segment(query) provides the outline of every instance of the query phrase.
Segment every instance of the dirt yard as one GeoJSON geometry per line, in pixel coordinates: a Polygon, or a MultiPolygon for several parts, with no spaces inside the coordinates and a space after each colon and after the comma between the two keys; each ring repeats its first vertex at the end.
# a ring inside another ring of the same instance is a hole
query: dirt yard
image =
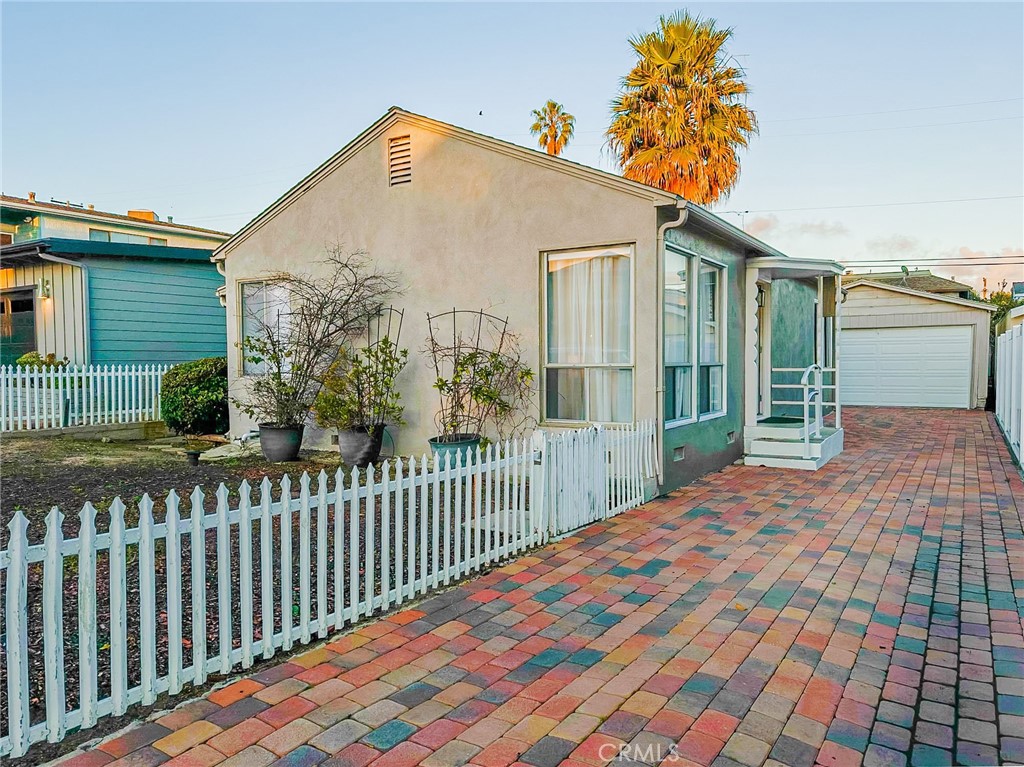
{"type": "Polygon", "coordinates": [[[297,462],[270,465],[257,451],[251,456],[222,463],[189,466],[184,456],[150,448],[150,443],[129,442],[125,443],[80,441],[64,437],[8,437],[0,440],[0,522],[5,529],[17,509],[24,511],[30,520],[29,538],[32,543],[43,539],[45,515],[55,505],[65,514],[65,534],[76,535],[78,514],[86,501],[92,501],[101,518],[114,497],[120,497],[127,507],[126,520],[137,519],[136,503],[148,492],[156,504],[155,515],[162,518],[163,499],[171,488],[184,498],[199,484],[210,497],[222,482],[228,486],[233,500],[237,497],[238,484],[245,478],[255,487],[265,475],[276,481],[286,472],[296,481],[304,470],[314,476],[324,469],[332,474],[340,464],[338,453],[303,453],[297,462]]]}

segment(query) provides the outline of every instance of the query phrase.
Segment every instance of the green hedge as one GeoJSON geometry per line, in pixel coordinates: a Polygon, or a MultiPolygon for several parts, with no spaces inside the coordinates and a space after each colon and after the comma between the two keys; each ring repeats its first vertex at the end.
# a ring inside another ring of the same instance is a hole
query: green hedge
{"type": "Polygon", "coordinates": [[[167,426],[178,434],[223,434],[229,430],[227,365],[226,358],[214,357],[201,359],[176,365],[170,368],[163,378],[161,393],[161,407],[162,417],[167,426]]]}

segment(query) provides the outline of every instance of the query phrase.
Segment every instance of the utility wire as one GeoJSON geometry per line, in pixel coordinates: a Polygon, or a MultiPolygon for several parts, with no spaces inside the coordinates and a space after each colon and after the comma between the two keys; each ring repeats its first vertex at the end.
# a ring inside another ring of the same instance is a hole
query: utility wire
{"type": "Polygon", "coordinates": [[[830,206],[805,207],[781,209],[760,209],[712,211],[717,214],[727,213],[734,214],[791,212],[825,210],[846,209],[888,207],[969,202],[1000,200],[1021,199],[1024,195],[1010,195],[1006,196],[981,197],[938,200],[914,201],[830,206]]]}
{"type": "Polygon", "coordinates": [[[1015,98],[961,103],[877,111],[820,116],[811,116],[788,118],[780,118],[760,121],[766,123],[804,121],[822,119],[832,119],[890,114],[949,108],[1021,101],[1024,97],[1015,97],[1015,98]]]}

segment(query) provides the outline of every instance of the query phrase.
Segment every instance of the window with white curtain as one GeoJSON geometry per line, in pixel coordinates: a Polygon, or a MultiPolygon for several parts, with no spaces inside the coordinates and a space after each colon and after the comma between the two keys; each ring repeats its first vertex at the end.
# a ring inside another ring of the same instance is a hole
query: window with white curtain
{"type": "MultiPolygon", "coordinates": [[[[240,300],[241,338],[258,337],[263,333],[265,326],[277,327],[281,330],[287,329],[289,321],[288,306],[289,301],[286,287],[278,283],[263,281],[250,281],[241,283],[240,300]]],[[[262,375],[265,371],[265,364],[247,360],[243,352],[243,375],[262,375]]]]}
{"type": "Polygon", "coordinates": [[[665,422],[692,418],[692,322],[689,295],[690,256],[666,247],[665,256],[665,273],[663,302],[665,389],[665,422]]]}
{"type": "Polygon", "coordinates": [[[723,410],[724,331],[723,318],[723,284],[724,268],[703,261],[700,266],[698,308],[699,323],[698,413],[702,415],[716,414],[723,410]]]}
{"type": "Polygon", "coordinates": [[[545,416],[548,420],[617,423],[633,421],[632,279],[631,246],[621,246],[565,252],[548,253],[545,258],[546,294],[545,416]]]}

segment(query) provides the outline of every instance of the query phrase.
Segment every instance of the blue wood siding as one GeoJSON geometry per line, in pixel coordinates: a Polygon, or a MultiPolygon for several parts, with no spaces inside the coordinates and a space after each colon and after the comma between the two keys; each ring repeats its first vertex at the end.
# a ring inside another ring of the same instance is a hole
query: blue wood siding
{"type": "Polygon", "coordinates": [[[86,261],[89,271],[89,309],[91,360],[94,364],[124,364],[174,363],[205,357],[226,355],[226,317],[214,291],[224,283],[213,263],[197,261],[165,261],[111,258],[90,258],[86,261]]]}

